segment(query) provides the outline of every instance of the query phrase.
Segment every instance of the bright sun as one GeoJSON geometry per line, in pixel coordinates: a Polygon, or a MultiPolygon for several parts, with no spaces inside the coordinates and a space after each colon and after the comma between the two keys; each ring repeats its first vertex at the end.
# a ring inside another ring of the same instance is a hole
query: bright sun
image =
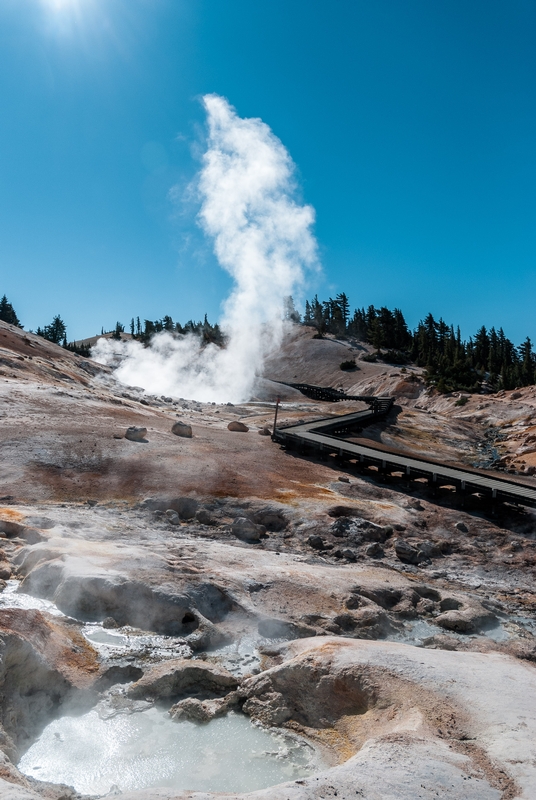
{"type": "Polygon", "coordinates": [[[60,11],[68,8],[72,8],[78,5],[79,0],[45,0],[46,5],[56,11],[60,11]]]}

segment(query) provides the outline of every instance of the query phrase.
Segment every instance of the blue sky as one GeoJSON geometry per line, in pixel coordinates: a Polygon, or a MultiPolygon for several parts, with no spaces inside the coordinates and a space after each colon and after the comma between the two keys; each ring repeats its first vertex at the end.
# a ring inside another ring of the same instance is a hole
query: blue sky
{"type": "Polygon", "coordinates": [[[352,305],[400,306],[412,327],[429,311],[461,326],[465,336],[482,324],[501,326],[514,341],[536,336],[534,301],[536,290],[536,3],[525,0],[436,0],[16,0],[2,0],[0,7],[0,293],[8,294],[26,328],[35,328],[61,313],[71,339],[87,336],[132,317],[217,318],[231,280],[216,263],[195,222],[197,207],[185,190],[198,169],[205,131],[200,96],[211,91],[227,97],[242,117],[261,117],[284,143],[296,163],[303,199],[317,210],[316,230],[323,272],[312,278],[306,295],[329,296],[346,290],[352,305]],[[174,185],[182,202],[171,202],[169,192],[174,185]]]}

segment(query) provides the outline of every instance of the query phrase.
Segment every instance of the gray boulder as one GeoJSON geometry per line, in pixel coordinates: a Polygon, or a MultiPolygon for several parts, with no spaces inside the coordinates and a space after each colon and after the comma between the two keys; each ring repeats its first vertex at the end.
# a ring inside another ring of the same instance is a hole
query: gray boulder
{"type": "Polygon", "coordinates": [[[266,530],[264,526],[256,524],[244,517],[240,517],[235,519],[231,526],[231,531],[239,540],[250,542],[258,542],[266,530]]]}
{"type": "Polygon", "coordinates": [[[192,438],[192,427],[188,424],[181,421],[176,421],[172,427],[171,432],[176,435],[183,438],[192,438]]]}
{"type": "Polygon", "coordinates": [[[368,545],[365,551],[366,555],[373,558],[383,558],[385,554],[383,548],[379,542],[373,542],[372,544],[368,545]]]}
{"type": "Polygon", "coordinates": [[[324,541],[320,536],[316,535],[310,535],[307,540],[308,543],[313,549],[322,550],[324,549],[324,541]]]}
{"type": "Polygon", "coordinates": [[[125,434],[125,438],[131,441],[136,442],[145,442],[146,440],[147,428],[141,427],[132,426],[127,429],[125,434]]]}
{"type": "Polygon", "coordinates": [[[231,421],[227,427],[229,431],[238,432],[248,432],[249,428],[244,424],[238,421],[231,421]]]}
{"type": "Polygon", "coordinates": [[[418,563],[419,557],[417,549],[404,540],[402,539],[397,539],[394,544],[396,556],[404,563],[414,564],[418,563]]]}
{"type": "Polygon", "coordinates": [[[176,498],[170,501],[168,507],[178,513],[180,519],[186,521],[194,518],[199,508],[199,502],[194,498],[185,496],[176,498]]]}
{"type": "Polygon", "coordinates": [[[268,530],[278,532],[285,530],[288,525],[288,521],[280,509],[267,507],[256,512],[253,516],[253,520],[256,524],[264,526],[268,530]]]}
{"type": "Polygon", "coordinates": [[[200,524],[208,526],[214,526],[218,525],[218,520],[206,509],[202,508],[197,511],[196,515],[196,519],[200,524]]]}

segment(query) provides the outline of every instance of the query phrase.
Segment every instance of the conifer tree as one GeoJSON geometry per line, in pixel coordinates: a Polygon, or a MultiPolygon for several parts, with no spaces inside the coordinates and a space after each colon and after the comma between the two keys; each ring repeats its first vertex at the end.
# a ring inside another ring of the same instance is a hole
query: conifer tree
{"type": "Polygon", "coordinates": [[[53,319],[51,323],[42,329],[38,328],[37,333],[47,340],[57,344],[62,343],[66,337],[66,326],[58,313],[53,319]]]}
{"type": "Polygon", "coordinates": [[[0,320],[5,322],[16,326],[22,328],[22,326],[12,305],[8,300],[5,294],[0,300],[0,320]]]}

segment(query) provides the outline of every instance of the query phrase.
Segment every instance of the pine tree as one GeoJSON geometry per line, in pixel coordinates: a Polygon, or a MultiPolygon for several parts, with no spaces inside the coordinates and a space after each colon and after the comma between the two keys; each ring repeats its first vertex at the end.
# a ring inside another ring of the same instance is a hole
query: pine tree
{"type": "Polygon", "coordinates": [[[50,325],[46,325],[42,331],[39,327],[37,333],[47,340],[57,344],[60,344],[66,337],[66,326],[58,313],[53,319],[50,325]]]}
{"type": "Polygon", "coordinates": [[[5,322],[16,326],[22,328],[22,326],[12,305],[8,300],[5,294],[0,300],[0,320],[5,322]]]}
{"type": "Polygon", "coordinates": [[[301,320],[300,315],[295,306],[293,298],[290,294],[289,296],[284,299],[284,319],[300,324],[301,320]]]}
{"type": "Polygon", "coordinates": [[[319,299],[316,294],[312,302],[312,307],[313,323],[317,330],[317,335],[323,336],[326,331],[326,320],[324,314],[323,305],[317,300],[319,299]]]}
{"type": "Polygon", "coordinates": [[[345,293],[339,293],[336,298],[337,304],[340,310],[344,326],[344,331],[345,333],[348,324],[350,308],[348,297],[345,293]]]}
{"type": "Polygon", "coordinates": [[[532,350],[532,343],[529,337],[527,337],[523,344],[519,348],[519,354],[520,362],[519,366],[520,372],[520,381],[521,385],[530,385],[534,384],[535,378],[535,355],[532,350]]]}
{"type": "Polygon", "coordinates": [[[118,321],[117,321],[113,332],[112,337],[115,340],[121,340],[121,335],[124,331],[125,327],[118,321]]]}

